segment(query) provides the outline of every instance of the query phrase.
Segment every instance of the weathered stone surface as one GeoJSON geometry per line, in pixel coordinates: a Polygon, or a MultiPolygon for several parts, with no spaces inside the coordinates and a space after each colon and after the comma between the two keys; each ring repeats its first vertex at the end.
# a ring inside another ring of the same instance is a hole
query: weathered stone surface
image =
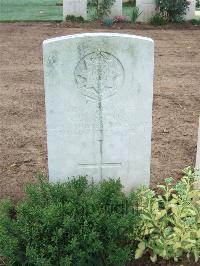
{"type": "Polygon", "coordinates": [[[185,17],[185,20],[190,20],[195,18],[196,3],[196,0],[190,0],[189,11],[188,9],[187,13],[185,17]]]}
{"type": "Polygon", "coordinates": [[[116,0],[111,9],[111,13],[110,15],[111,17],[118,16],[122,16],[122,0],[116,0]]]}
{"type": "Polygon", "coordinates": [[[138,7],[140,12],[142,12],[138,18],[137,21],[140,22],[149,22],[150,18],[155,15],[156,11],[155,12],[156,7],[155,0],[137,0],[136,2],[136,6],[138,7]]]}
{"type": "Polygon", "coordinates": [[[87,19],[87,0],[63,0],[63,20],[65,20],[67,15],[81,16],[85,19],[87,19]]]}
{"type": "Polygon", "coordinates": [[[120,177],[127,192],[141,184],[149,185],[150,175],[151,141],[152,115],[154,45],[151,39],[132,35],[108,33],[87,33],[78,35],[67,36],[44,41],[45,98],[46,102],[46,117],[48,141],[48,152],[49,174],[50,181],[65,180],[69,177],[80,175],[88,175],[96,181],[110,177],[120,177]]]}

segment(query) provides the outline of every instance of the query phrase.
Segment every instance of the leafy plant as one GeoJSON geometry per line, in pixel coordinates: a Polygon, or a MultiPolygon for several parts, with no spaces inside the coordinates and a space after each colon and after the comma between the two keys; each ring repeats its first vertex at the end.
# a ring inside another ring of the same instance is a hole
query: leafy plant
{"type": "Polygon", "coordinates": [[[142,220],[141,223],[141,230],[139,236],[139,244],[135,254],[136,259],[141,257],[146,252],[150,252],[152,261],[155,262],[159,256],[165,259],[173,258],[176,262],[183,254],[187,254],[188,258],[193,255],[197,263],[200,255],[200,191],[193,188],[194,184],[195,176],[191,168],[187,167],[184,171],[184,175],[181,180],[175,185],[173,185],[173,179],[169,178],[165,180],[165,185],[159,185],[158,187],[163,193],[157,195],[151,190],[147,188],[143,188],[138,191],[138,202],[142,220]]]}
{"type": "Polygon", "coordinates": [[[200,19],[192,19],[191,22],[193,25],[200,25],[200,19]]]}
{"type": "Polygon", "coordinates": [[[77,16],[79,17],[72,15],[67,15],[66,17],[66,21],[68,21],[82,23],[84,22],[84,18],[81,16],[77,16]]]}
{"type": "Polygon", "coordinates": [[[150,22],[152,25],[161,26],[166,24],[166,20],[158,13],[156,13],[150,20],[150,22]]]}
{"type": "Polygon", "coordinates": [[[92,15],[96,18],[99,19],[105,17],[109,15],[111,11],[111,7],[112,7],[116,0],[89,0],[88,5],[95,10],[95,15],[92,15]]]}
{"type": "Polygon", "coordinates": [[[113,25],[113,19],[108,17],[107,17],[105,18],[104,18],[102,22],[104,26],[108,26],[108,27],[113,25]]]}
{"type": "Polygon", "coordinates": [[[139,9],[136,5],[135,7],[134,5],[131,18],[131,22],[134,23],[135,23],[138,18],[142,13],[142,11],[141,13],[139,9]]]}
{"type": "Polygon", "coordinates": [[[196,3],[196,7],[199,8],[200,8],[200,0],[197,0],[196,3]]]}
{"type": "Polygon", "coordinates": [[[183,20],[183,17],[186,13],[189,8],[190,2],[187,0],[155,0],[156,2],[157,10],[163,18],[165,18],[166,21],[173,22],[179,22],[183,20]]]}
{"type": "Polygon", "coordinates": [[[0,254],[5,257],[9,265],[52,265],[67,266],[71,265],[75,266],[106,265],[124,265],[126,261],[131,260],[132,250],[132,245],[130,241],[130,234],[135,235],[139,217],[135,207],[134,194],[127,198],[121,190],[122,188],[119,180],[112,180],[104,181],[100,184],[89,183],[85,177],[81,177],[75,180],[60,184],[53,184],[45,183],[40,175],[38,184],[34,185],[29,185],[26,191],[27,195],[26,199],[16,207],[9,202],[0,204],[0,254]]]}

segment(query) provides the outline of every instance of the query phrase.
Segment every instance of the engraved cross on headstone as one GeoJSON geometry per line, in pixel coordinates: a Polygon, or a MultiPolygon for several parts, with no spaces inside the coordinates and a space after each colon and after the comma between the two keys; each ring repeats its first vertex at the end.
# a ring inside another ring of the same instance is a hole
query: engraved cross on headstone
{"type": "Polygon", "coordinates": [[[103,169],[109,168],[120,167],[122,166],[122,163],[107,163],[97,162],[99,163],[94,164],[96,163],[92,164],[79,164],[80,167],[87,169],[97,169],[100,177],[102,180],[103,176],[103,169]]]}
{"type": "Polygon", "coordinates": [[[98,169],[99,176],[102,180],[103,176],[103,169],[113,167],[121,167],[121,163],[111,163],[113,162],[105,163],[103,161],[103,148],[104,136],[103,113],[103,103],[104,99],[111,97],[115,94],[117,90],[120,83],[122,83],[124,71],[122,66],[118,59],[112,55],[108,53],[101,51],[97,51],[87,55],[80,61],[76,67],[75,72],[75,79],[79,88],[81,92],[85,97],[97,102],[98,122],[99,126],[98,132],[99,136],[97,141],[99,142],[99,147],[98,156],[99,158],[97,163],[93,164],[87,164],[79,163],[79,167],[88,168],[98,169]]]}

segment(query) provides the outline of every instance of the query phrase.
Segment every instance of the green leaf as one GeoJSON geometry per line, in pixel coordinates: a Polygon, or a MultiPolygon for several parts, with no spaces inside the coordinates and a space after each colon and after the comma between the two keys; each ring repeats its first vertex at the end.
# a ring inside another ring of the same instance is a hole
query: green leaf
{"type": "Polygon", "coordinates": [[[144,252],[146,247],[145,242],[140,242],[137,249],[135,253],[135,259],[137,259],[141,258],[144,252]]]}
{"type": "Polygon", "coordinates": [[[157,261],[157,255],[155,254],[152,256],[150,256],[151,261],[154,263],[157,261]]]}
{"type": "Polygon", "coordinates": [[[198,261],[200,256],[199,255],[197,252],[194,252],[195,261],[197,264],[198,261]]]}

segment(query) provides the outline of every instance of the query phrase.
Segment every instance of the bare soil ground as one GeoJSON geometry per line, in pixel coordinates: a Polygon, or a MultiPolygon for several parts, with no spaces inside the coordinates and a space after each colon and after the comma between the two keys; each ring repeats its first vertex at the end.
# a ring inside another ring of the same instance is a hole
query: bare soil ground
{"type": "MultiPolygon", "coordinates": [[[[43,39],[64,35],[84,32],[105,31],[105,29],[69,28],[69,25],[50,23],[17,23],[11,24],[3,22],[0,26],[0,150],[0,198],[10,197],[17,201],[22,197],[23,186],[28,182],[33,182],[36,172],[42,171],[47,175],[47,153],[45,123],[44,88],[43,83],[42,48],[43,39]]],[[[115,32],[120,32],[147,36],[155,39],[155,75],[153,117],[151,184],[154,188],[157,182],[162,182],[165,177],[173,176],[178,179],[183,168],[189,165],[194,166],[195,160],[197,138],[198,118],[200,114],[200,29],[190,28],[143,29],[139,27],[130,29],[115,29],[115,32]]]]}

